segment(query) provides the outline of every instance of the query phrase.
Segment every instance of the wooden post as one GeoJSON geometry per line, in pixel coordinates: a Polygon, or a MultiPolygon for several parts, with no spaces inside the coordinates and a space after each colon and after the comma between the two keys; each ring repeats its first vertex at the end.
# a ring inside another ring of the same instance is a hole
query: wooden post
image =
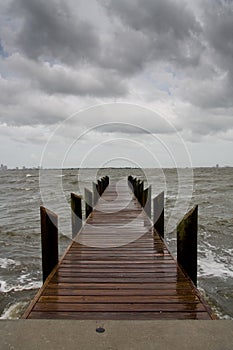
{"type": "Polygon", "coordinates": [[[102,184],[100,180],[97,181],[98,185],[97,184],[98,188],[99,189],[97,189],[100,197],[102,194],[102,184]]]}
{"type": "Polygon", "coordinates": [[[71,211],[72,229],[72,238],[74,238],[80,230],[82,227],[82,201],[81,197],[73,193],[71,193],[71,211]]]}
{"type": "Polygon", "coordinates": [[[103,186],[103,192],[104,192],[107,186],[107,180],[106,176],[102,178],[103,186]]]}
{"type": "Polygon", "coordinates": [[[134,193],[136,198],[137,198],[138,192],[138,182],[137,178],[135,182],[135,186],[134,193]]]}
{"type": "Polygon", "coordinates": [[[133,192],[133,177],[130,175],[128,178],[128,185],[132,192],[133,192]]]}
{"type": "Polygon", "coordinates": [[[42,206],[40,207],[41,229],[41,235],[42,257],[42,261],[43,283],[44,283],[46,279],[49,275],[58,262],[58,216],[54,213],[42,206]]]}
{"type": "Polygon", "coordinates": [[[137,183],[137,198],[140,203],[140,192],[141,184],[141,180],[138,180],[137,183]]]}
{"type": "Polygon", "coordinates": [[[144,181],[141,181],[139,185],[139,195],[138,200],[141,205],[142,205],[142,199],[144,188],[144,181]]]}
{"type": "Polygon", "coordinates": [[[138,179],[135,179],[134,186],[134,194],[137,199],[138,189],[138,179]]]}
{"type": "Polygon", "coordinates": [[[188,212],[180,222],[177,227],[177,261],[183,268],[189,276],[195,285],[197,285],[197,242],[198,220],[198,206],[196,205],[188,212]]]}
{"type": "Polygon", "coordinates": [[[151,218],[151,185],[150,185],[147,190],[147,196],[145,204],[145,211],[150,218],[151,218]]]}
{"type": "Polygon", "coordinates": [[[164,237],[164,192],[161,192],[158,196],[153,199],[153,216],[154,228],[159,234],[163,239],[164,237]]]}
{"type": "Polygon", "coordinates": [[[148,195],[148,188],[144,190],[142,194],[142,206],[145,207],[148,195]]]}
{"type": "Polygon", "coordinates": [[[136,179],[134,177],[132,182],[133,190],[134,195],[135,193],[135,187],[136,179]]]}
{"type": "Polygon", "coordinates": [[[97,188],[98,185],[97,184],[93,182],[93,206],[94,208],[96,204],[97,204],[99,196],[97,188]]]}
{"type": "Polygon", "coordinates": [[[84,189],[85,197],[85,205],[86,219],[87,219],[89,215],[90,215],[93,210],[93,199],[92,192],[86,188],[84,189]]]}

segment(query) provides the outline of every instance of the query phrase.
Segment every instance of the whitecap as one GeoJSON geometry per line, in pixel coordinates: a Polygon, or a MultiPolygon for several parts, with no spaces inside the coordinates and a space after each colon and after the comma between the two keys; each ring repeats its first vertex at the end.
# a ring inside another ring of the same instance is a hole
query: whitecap
{"type": "Polygon", "coordinates": [[[0,258],[0,268],[6,269],[7,268],[10,266],[19,266],[20,264],[20,262],[18,261],[16,261],[12,259],[4,258],[0,258]]]}
{"type": "Polygon", "coordinates": [[[16,319],[20,318],[21,315],[23,311],[27,305],[29,303],[25,302],[16,302],[16,303],[9,306],[5,308],[1,316],[0,315],[0,319],[16,319]]]}
{"type": "Polygon", "coordinates": [[[0,292],[3,293],[7,293],[9,291],[7,287],[7,285],[5,281],[0,281],[0,292]]]}
{"type": "MultiPolygon", "coordinates": [[[[42,284],[42,282],[38,281],[32,281],[27,283],[20,284],[20,282],[19,280],[19,284],[15,285],[13,285],[7,284],[7,282],[3,280],[0,280],[0,292],[3,293],[16,292],[28,290],[32,290],[41,288],[42,284]]],[[[22,282],[24,281],[22,280],[21,280],[22,282]]]]}
{"type": "Polygon", "coordinates": [[[224,263],[216,261],[215,259],[212,251],[206,251],[206,257],[202,257],[199,261],[200,265],[200,274],[206,276],[210,276],[224,278],[233,278],[233,271],[228,268],[224,263]]]}

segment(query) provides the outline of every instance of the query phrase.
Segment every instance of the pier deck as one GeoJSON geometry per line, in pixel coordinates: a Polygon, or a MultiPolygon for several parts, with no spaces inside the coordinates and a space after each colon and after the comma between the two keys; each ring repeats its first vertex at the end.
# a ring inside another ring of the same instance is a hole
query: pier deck
{"type": "Polygon", "coordinates": [[[99,320],[103,319],[116,320],[120,319],[131,320],[176,319],[212,319],[211,312],[199,294],[193,283],[177,264],[164,242],[154,230],[150,220],[128,186],[127,181],[121,181],[117,183],[110,183],[105,191],[77,237],[70,245],[59,263],[49,276],[25,313],[24,318],[37,319],[80,319],[99,320]]]}

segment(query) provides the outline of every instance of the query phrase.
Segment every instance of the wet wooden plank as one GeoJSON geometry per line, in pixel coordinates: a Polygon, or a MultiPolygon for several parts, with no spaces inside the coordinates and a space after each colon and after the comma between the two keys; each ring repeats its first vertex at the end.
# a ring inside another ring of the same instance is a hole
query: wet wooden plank
{"type": "MultiPolygon", "coordinates": [[[[132,302],[132,295],[124,296],[120,295],[114,296],[105,295],[83,296],[76,296],[72,295],[64,296],[65,295],[59,296],[54,296],[48,295],[50,296],[43,296],[39,299],[38,303],[48,303],[50,302],[55,303],[59,302],[64,303],[91,303],[89,304],[98,303],[119,303],[123,303],[127,304],[132,302]]],[[[150,298],[147,296],[134,296],[133,301],[134,304],[138,303],[143,304],[153,303],[160,304],[176,304],[182,302],[194,304],[200,303],[198,297],[194,295],[179,295],[170,295],[169,296],[163,295],[150,296],[150,298]]]]}
{"type": "Polygon", "coordinates": [[[172,256],[161,238],[154,232],[153,225],[138,202],[132,194],[126,183],[121,183],[117,188],[114,182],[108,187],[71,245],[56,269],[51,273],[32,304],[26,314],[26,318],[87,319],[136,319],[140,320],[167,319],[211,319],[211,313],[191,281],[184,273],[172,256]]]}
{"type": "Polygon", "coordinates": [[[175,304],[167,302],[167,303],[119,303],[109,304],[111,303],[80,303],[67,303],[59,301],[60,302],[37,302],[34,308],[35,311],[43,311],[47,312],[54,311],[58,311],[58,310],[67,312],[68,311],[73,312],[77,311],[84,312],[94,312],[98,311],[101,312],[105,311],[112,312],[138,312],[142,311],[155,312],[160,312],[162,311],[171,312],[178,311],[176,312],[188,311],[192,312],[205,311],[205,306],[201,303],[188,303],[184,302],[175,304]]]}
{"type": "MultiPolygon", "coordinates": [[[[208,319],[206,312],[191,312],[187,311],[183,312],[131,312],[133,313],[125,312],[65,312],[58,312],[55,311],[51,312],[46,312],[46,319],[63,319],[86,320],[159,320],[163,319],[170,320],[184,320],[188,319],[193,320],[204,320],[208,319]]],[[[45,319],[45,312],[32,311],[30,315],[30,319],[45,319]]]]}
{"type": "Polygon", "coordinates": [[[148,296],[152,297],[154,296],[167,298],[171,296],[177,297],[179,298],[180,296],[184,297],[184,301],[188,298],[193,298],[192,290],[189,288],[184,288],[179,290],[179,295],[177,296],[177,291],[174,289],[148,289],[144,290],[136,289],[88,289],[64,288],[51,288],[46,289],[43,294],[43,298],[45,296],[51,297],[56,296],[56,297],[61,296],[80,296],[83,298],[86,296],[109,296],[107,297],[118,296],[122,297],[126,296],[130,296],[132,301],[132,296],[134,297],[138,296],[142,298],[146,296],[147,300],[149,300],[148,296]]]}

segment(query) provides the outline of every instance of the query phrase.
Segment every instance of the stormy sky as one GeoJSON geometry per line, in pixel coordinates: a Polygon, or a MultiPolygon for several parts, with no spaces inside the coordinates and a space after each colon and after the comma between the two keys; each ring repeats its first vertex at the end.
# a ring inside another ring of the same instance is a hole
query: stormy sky
{"type": "Polygon", "coordinates": [[[191,166],[233,165],[233,0],[119,0],[5,0],[0,2],[0,130],[1,138],[0,161],[10,167],[43,165],[48,167],[91,166],[140,166],[144,167],[191,166]]]}

